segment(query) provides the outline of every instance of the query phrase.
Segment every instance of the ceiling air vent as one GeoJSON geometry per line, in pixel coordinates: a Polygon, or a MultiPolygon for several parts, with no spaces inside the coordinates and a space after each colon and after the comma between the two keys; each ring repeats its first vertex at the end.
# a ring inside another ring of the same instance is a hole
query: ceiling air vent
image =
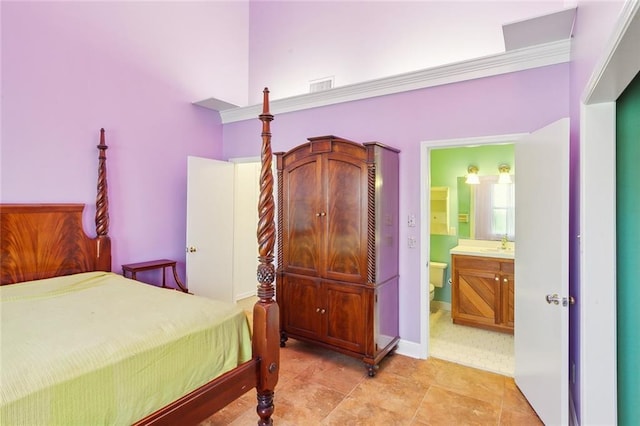
{"type": "Polygon", "coordinates": [[[332,88],[334,83],[334,77],[326,77],[324,78],[310,81],[310,93],[322,91],[327,90],[332,88]]]}

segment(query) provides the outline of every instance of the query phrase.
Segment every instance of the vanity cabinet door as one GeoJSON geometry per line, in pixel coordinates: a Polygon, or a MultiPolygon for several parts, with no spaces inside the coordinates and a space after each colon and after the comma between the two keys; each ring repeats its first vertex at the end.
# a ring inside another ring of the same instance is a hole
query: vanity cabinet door
{"type": "Polygon", "coordinates": [[[502,269],[501,277],[502,305],[501,309],[502,313],[501,324],[510,329],[513,333],[514,321],[515,318],[514,313],[514,296],[515,288],[514,261],[503,261],[501,264],[501,271],[502,269]]]}
{"type": "Polygon", "coordinates": [[[513,333],[514,315],[514,294],[513,261],[495,258],[460,255],[452,255],[452,319],[455,324],[471,326],[509,333],[513,333]]]}
{"type": "Polygon", "coordinates": [[[453,266],[452,309],[453,322],[457,324],[493,327],[496,323],[497,316],[496,305],[499,298],[499,262],[487,261],[483,258],[454,255],[453,266]]]}

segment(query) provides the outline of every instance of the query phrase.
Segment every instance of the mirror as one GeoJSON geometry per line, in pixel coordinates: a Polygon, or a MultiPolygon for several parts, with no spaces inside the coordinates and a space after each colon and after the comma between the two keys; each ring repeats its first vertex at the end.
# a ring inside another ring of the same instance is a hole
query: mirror
{"type": "Polygon", "coordinates": [[[458,215],[457,219],[458,237],[466,239],[499,240],[506,235],[509,241],[515,241],[515,207],[514,203],[515,193],[515,184],[497,184],[498,176],[484,176],[482,185],[470,185],[465,182],[466,178],[462,176],[457,178],[457,200],[458,215]],[[482,209],[481,213],[476,209],[482,209]],[[480,219],[481,223],[476,222],[480,219]]]}
{"type": "MultiPolygon", "coordinates": [[[[432,222],[431,231],[432,235],[468,239],[484,239],[474,232],[474,208],[471,204],[471,188],[464,182],[469,166],[477,166],[480,179],[497,176],[499,172],[499,166],[503,164],[510,166],[511,177],[517,174],[515,167],[515,152],[513,143],[498,143],[496,144],[465,146],[432,149],[430,153],[429,176],[429,187],[433,189],[438,188],[448,188],[449,194],[448,210],[449,214],[448,223],[442,222],[437,226],[432,222]]],[[[432,203],[438,197],[432,191],[431,196],[432,203]]],[[[434,206],[430,206],[434,211],[439,211],[434,206]]],[[[446,208],[439,210],[446,212],[446,208]]],[[[489,209],[484,217],[488,216],[489,209]]],[[[433,215],[431,221],[435,220],[433,215]]]]}

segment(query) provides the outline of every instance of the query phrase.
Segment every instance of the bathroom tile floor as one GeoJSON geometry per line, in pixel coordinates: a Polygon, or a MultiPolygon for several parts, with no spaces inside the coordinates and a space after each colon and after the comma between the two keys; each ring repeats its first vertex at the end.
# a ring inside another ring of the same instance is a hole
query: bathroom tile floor
{"type": "Polygon", "coordinates": [[[512,377],[514,376],[514,340],[513,335],[454,324],[451,319],[450,311],[440,309],[430,315],[430,335],[429,348],[430,356],[444,360],[450,361],[469,366],[512,377]]]}
{"type": "MultiPolygon", "coordinates": [[[[323,348],[290,339],[280,353],[281,359],[280,377],[275,396],[274,424],[279,426],[300,425],[451,425],[536,425],[542,424],[511,378],[435,358],[420,360],[397,354],[385,357],[375,378],[369,378],[361,361],[323,348]]],[[[200,426],[235,425],[254,425],[258,422],[255,410],[255,391],[253,390],[203,422],[200,426]]]]}

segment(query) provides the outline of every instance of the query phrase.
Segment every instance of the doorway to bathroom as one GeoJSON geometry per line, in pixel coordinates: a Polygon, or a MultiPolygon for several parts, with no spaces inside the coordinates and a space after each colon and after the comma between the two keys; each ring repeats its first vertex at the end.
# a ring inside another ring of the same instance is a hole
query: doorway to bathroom
{"type": "MultiPolygon", "coordinates": [[[[450,251],[462,241],[473,243],[494,240],[497,247],[504,236],[511,244],[514,240],[515,157],[513,140],[494,144],[479,144],[432,149],[430,153],[429,176],[430,197],[429,210],[430,286],[434,284],[434,291],[430,291],[429,312],[429,356],[446,360],[512,377],[514,376],[514,334],[453,323],[452,317],[452,264],[450,251]],[[435,273],[434,265],[447,264],[443,280],[435,273]],[[477,180],[469,182],[466,177],[471,170],[477,180]],[[503,183],[498,183],[501,177],[503,183]]],[[[500,308],[484,305],[471,307],[481,315],[499,315],[500,308]]],[[[494,297],[480,293],[477,300],[469,299],[470,305],[484,302],[483,298],[494,297]]]]}
{"type": "MultiPolygon", "coordinates": [[[[569,119],[564,118],[528,134],[481,138],[432,141],[424,142],[421,147],[421,254],[425,266],[430,258],[428,212],[430,179],[429,160],[434,148],[514,142],[517,173],[518,196],[515,200],[517,246],[514,252],[515,269],[514,274],[514,337],[515,382],[544,423],[568,423],[568,382],[569,372],[568,349],[568,315],[570,300],[568,296],[569,262],[569,119]]],[[[427,356],[429,347],[428,332],[428,270],[424,266],[421,270],[422,307],[421,338],[423,352],[427,356]]],[[[500,281],[506,271],[501,270],[500,281]]]]}

